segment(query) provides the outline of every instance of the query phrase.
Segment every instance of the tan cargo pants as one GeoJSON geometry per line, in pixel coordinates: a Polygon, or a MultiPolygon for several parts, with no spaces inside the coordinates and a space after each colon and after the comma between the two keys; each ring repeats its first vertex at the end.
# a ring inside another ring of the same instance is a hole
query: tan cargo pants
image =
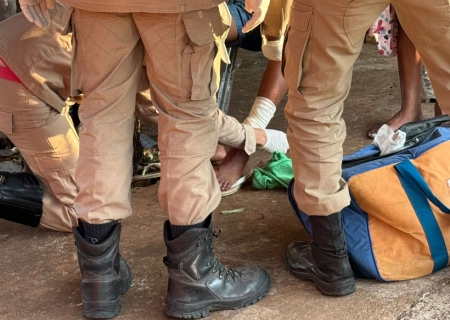
{"type": "Polygon", "coordinates": [[[61,114],[53,108],[38,98],[20,83],[7,80],[0,79],[0,128],[20,151],[30,168],[39,180],[44,190],[43,207],[43,213],[40,224],[45,227],[59,231],[72,232],[72,225],[77,225],[77,219],[73,205],[77,190],[74,180],[75,170],[79,150],[78,137],[70,119],[67,114],[61,114]]]}
{"type": "MultiPolygon", "coordinates": [[[[254,129],[250,126],[246,124],[242,124],[233,117],[224,114],[221,110],[217,109],[218,118],[217,119],[217,123],[219,134],[219,142],[227,146],[242,149],[249,155],[250,155],[256,151],[256,139],[254,129]]],[[[136,106],[135,111],[137,116],[140,120],[154,125],[158,124],[159,113],[153,104],[149,88],[150,85],[147,76],[145,67],[142,68],[145,73],[141,74],[140,80],[138,86],[138,91],[136,97],[136,106]]]]}
{"type": "MultiPolygon", "coordinates": [[[[284,74],[289,86],[289,97],[285,113],[289,123],[288,136],[295,177],[295,197],[300,209],[310,215],[327,215],[339,211],[349,204],[350,200],[346,183],[341,178],[342,145],[346,134],[345,124],[342,118],[343,103],[350,89],[353,65],[360,52],[366,32],[390,1],[370,0],[293,0],[284,54],[284,74]]],[[[444,112],[450,113],[450,6],[448,0],[419,1],[415,0],[397,0],[392,2],[403,28],[416,46],[429,73],[436,96],[444,112]]]]}
{"type": "Polygon", "coordinates": [[[159,201],[173,224],[182,225],[198,223],[214,210],[220,202],[220,189],[209,159],[214,153],[218,139],[218,123],[217,110],[214,97],[217,89],[217,69],[220,57],[216,43],[229,29],[229,17],[222,17],[217,7],[213,9],[179,14],[127,13],[96,13],[75,9],[73,14],[74,36],[74,61],[72,85],[84,92],[85,98],[78,112],[83,125],[80,132],[80,156],[75,176],[79,191],[75,204],[77,215],[89,223],[99,223],[125,218],[131,214],[130,196],[133,119],[137,86],[145,54],[152,99],[159,112],[159,144],[162,175],[159,188],[159,201]]]}

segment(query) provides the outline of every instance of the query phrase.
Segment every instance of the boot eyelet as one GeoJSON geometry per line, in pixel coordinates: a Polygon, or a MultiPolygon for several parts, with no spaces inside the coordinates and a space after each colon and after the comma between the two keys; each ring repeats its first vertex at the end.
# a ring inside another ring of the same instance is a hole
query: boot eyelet
{"type": "Polygon", "coordinates": [[[223,276],[221,275],[218,276],[220,277],[218,278],[223,279],[223,276]]]}
{"type": "Polygon", "coordinates": [[[214,273],[218,270],[214,269],[213,268],[212,273],[214,273]]]}

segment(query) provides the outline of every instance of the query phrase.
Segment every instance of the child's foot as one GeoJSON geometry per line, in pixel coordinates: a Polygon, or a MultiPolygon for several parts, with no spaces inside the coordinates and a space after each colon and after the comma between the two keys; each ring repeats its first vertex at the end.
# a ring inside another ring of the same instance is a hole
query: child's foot
{"type": "Polygon", "coordinates": [[[215,154],[210,158],[210,161],[213,162],[221,161],[226,157],[227,153],[224,146],[218,144],[216,148],[215,154]]]}
{"type": "Polygon", "coordinates": [[[244,150],[236,149],[231,149],[222,161],[219,166],[215,169],[218,182],[222,191],[229,190],[232,185],[246,173],[243,172],[249,156],[244,150]]]}

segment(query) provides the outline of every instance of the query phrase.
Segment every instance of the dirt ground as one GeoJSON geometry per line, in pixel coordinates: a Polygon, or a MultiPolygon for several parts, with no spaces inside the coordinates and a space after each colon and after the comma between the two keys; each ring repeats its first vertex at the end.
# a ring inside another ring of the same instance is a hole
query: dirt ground
{"type": "MultiPolygon", "coordinates": [[[[333,298],[322,296],[311,283],[299,281],[288,273],[283,264],[283,250],[293,240],[311,240],[295,216],[287,200],[285,189],[265,190],[252,189],[251,178],[237,194],[224,198],[215,212],[215,226],[223,232],[215,242],[215,251],[223,263],[230,267],[246,264],[257,264],[267,269],[272,278],[272,287],[267,297],[253,306],[240,310],[213,312],[209,319],[248,320],[261,319],[449,319],[449,270],[444,270],[427,277],[411,281],[388,283],[357,279],[357,292],[347,297],[333,298]],[[223,215],[219,212],[244,207],[243,213],[223,215]]],[[[82,307],[79,286],[80,276],[72,234],[57,233],[40,228],[35,229],[0,220],[0,319],[82,319],[82,307]]],[[[129,291],[122,299],[122,312],[116,319],[166,319],[164,312],[164,300],[167,282],[167,271],[162,262],[165,251],[162,235],[162,226],[166,216],[157,200],[157,184],[148,187],[133,189],[132,196],[134,214],[123,222],[121,252],[133,271],[134,281],[129,291]]],[[[344,117],[347,124],[347,138],[343,150],[347,154],[370,143],[365,134],[372,125],[381,123],[395,113],[400,107],[399,85],[396,58],[384,58],[377,54],[375,45],[366,44],[355,66],[352,89],[345,103],[344,117]]],[[[238,55],[242,63],[236,72],[229,112],[239,120],[243,120],[249,111],[257,90],[266,62],[260,53],[252,53],[241,50],[238,55]]],[[[283,112],[284,100],[268,128],[286,130],[287,125],[283,112]]],[[[269,155],[259,152],[250,158],[253,166],[262,165],[269,159],[269,155]]],[[[432,116],[433,106],[424,104],[425,116],[432,116]]]]}

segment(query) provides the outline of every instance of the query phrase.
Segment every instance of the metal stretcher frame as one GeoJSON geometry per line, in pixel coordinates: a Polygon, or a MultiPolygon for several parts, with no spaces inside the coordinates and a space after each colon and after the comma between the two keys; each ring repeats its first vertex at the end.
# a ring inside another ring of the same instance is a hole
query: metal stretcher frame
{"type": "Polygon", "coordinates": [[[228,49],[228,51],[231,63],[229,64],[222,64],[222,68],[224,66],[223,72],[221,73],[221,77],[217,94],[217,106],[223,113],[227,114],[228,112],[231,94],[233,81],[234,77],[234,73],[241,63],[241,59],[237,59],[237,55],[238,47],[233,47],[228,49]]]}

